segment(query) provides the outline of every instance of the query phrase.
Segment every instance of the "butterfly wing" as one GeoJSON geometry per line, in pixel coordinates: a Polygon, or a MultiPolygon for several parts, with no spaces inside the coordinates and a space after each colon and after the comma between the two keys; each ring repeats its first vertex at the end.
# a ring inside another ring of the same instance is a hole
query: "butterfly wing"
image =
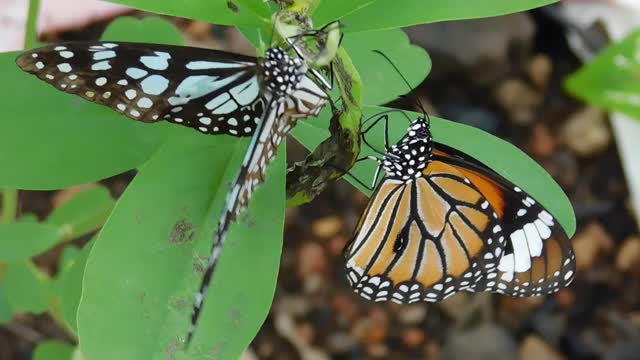
{"type": "Polygon", "coordinates": [[[495,213],[491,205],[477,188],[461,173],[446,163],[433,161],[423,172],[423,176],[410,181],[401,181],[386,177],[371,199],[357,227],[352,241],[346,250],[348,278],[355,291],[365,298],[377,301],[390,300],[399,303],[410,303],[420,301],[440,301],[460,290],[469,289],[484,278],[486,272],[496,267],[503,248],[504,239],[495,213]]]}
{"type": "Polygon", "coordinates": [[[495,209],[507,240],[505,249],[495,272],[488,274],[483,280],[476,283],[472,290],[479,291],[490,291],[513,296],[530,296],[556,292],[560,288],[568,286],[575,276],[575,257],[568,237],[555,218],[539,203],[519,188],[487,167],[477,160],[461,152],[442,144],[436,143],[434,156],[454,168],[472,181],[488,200],[495,209]]]}
{"type": "Polygon", "coordinates": [[[264,181],[268,164],[275,157],[278,147],[299,119],[318,115],[328,100],[328,95],[312,80],[305,75],[291,96],[281,101],[272,98],[267,104],[268,111],[265,112],[251,141],[242,163],[240,170],[233,183],[227,197],[218,225],[208,263],[196,299],[192,314],[191,328],[187,336],[187,344],[190,342],[201,310],[202,302],[205,297],[219,257],[223,247],[230,225],[247,206],[250,198],[256,187],[264,181]]]}
{"type": "Polygon", "coordinates": [[[256,58],[201,48],[151,44],[116,42],[80,42],[54,45],[32,50],[21,54],[16,60],[17,65],[24,71],[31,73],[60,90],[77,95],[87,100],[107,106],[132,119],[145,122],[153,122],[165,120],[193,128],[208,134],[224,133],[239,136],[251,136],[265,108],[265,104],[256,70],[256,58]]]}

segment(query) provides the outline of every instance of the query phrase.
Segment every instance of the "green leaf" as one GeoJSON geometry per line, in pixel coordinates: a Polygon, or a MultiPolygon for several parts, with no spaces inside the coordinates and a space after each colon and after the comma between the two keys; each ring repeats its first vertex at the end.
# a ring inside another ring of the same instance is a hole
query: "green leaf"
{"type": "Polygon", "coordinates": [[[347,1],[341,0],[322,0],[312,14],[312,16],[314,23],[314,27],[319,27],[332,21],[340,19],[373,3],[378,0],[351,0],[347,1]]]}
{"type": "Polygon", "coordinates": [[[163,44],[183,45],[184,41],[180,33],[175,26],[166,20],[159,17],[147,17],[141,20],[133,17],[120,17],[113,21],[101,36],[101,40],[141,42],[163,44]]]}
{"type": "Polygon", "coordinates": [[[426,23],[496,16],[523,11],[557,2],[559,0],[520,0],[516,1],[506,0],[484,0],[480,1],[458,0],[405,0],[401,2],[397,0],[378,0],[373,3],[344,17],[342,21],[345,25],[344,32],[347,33],[396,28],[426,23]]]}
{"type": "Polygon", "coordinates": [[[49,340],[38,343],[34,351],[33,356],[33,360],[71,360],[75,348],[61,341],[49,340]]]}
{"type": "Polygon", "coordinates": [[[65,250],[61,264],[61,268],[60,273],[56,279],[56,289],[61,302],[63,318],[67,326],[73,333],[77,335],[77,313],[82,291],[82,283],[86,262],[92,247],[93,241],[84,246],[81,251],[71,247],[65,250]]]}
{"type": "Polygon", "coordinates": [[[2,280],[2,276],[0,276],[0,324],[4,324],[9,322],[13,316],[13,311],[7,299],[6,287],[2,280]]]}
{"type": "Polygon", "coordinates": [[[7,262],[28,259],[45,251],[64,239],[64,233],[63,228],[59,226],[39,223],[22,223],[0,224],[0,261],[7,262]]]}
{"type": "Polygon", "coordinates": [[[407,35],[401,29],[392,29],[383,31],[349,34],[343,39],[343,44],[359,73],[363,83],[363,103],[369,105],[377,105],[389,102],[408,92],[422,82],[430,72],[431,66],[431,61],[425,50],[410,43],[407,35]],[[401,76],[385,58],[373,52],[373,50],[378,50],[384,53],[398,68],[403,76],[410,82],[411,88],[403,81],[401,76]]]}
{"type": "Polygon", "coordinates": [[[640,121],[640,54],[640,30],[632,33],[621,41],[610,46],[603,51],[587,65],[583,67],[568,78],[565,83],[568,92],[585,101],[605,108],[610,111],[617,111],[628,115],[640,121]]]}
{"type": "MultiPolygon", "coordinates": [[[[570,237],[575,233],[575,216],[570,202],[560,187],[542,167],[516,147],[490,134],[475,128],[431,116],[431,127],[434,140],[452,147],[472,156],[521,188],[546,207],[548,211],[556,217],[570,237]]],[[[329,121],[325,118],[304,122],[295,128],[296,138],[309,149],[315,148],[328,134],[327,127],[329,121]]],[[[399,109],[389,114],[389,127],[390,143],[394,145],[406,132],[410,120],[422,115],[404,110],[406,118],[399,109]]],[[[372,161],[363,161],[356,164],[350,173],[368,185],[371,181],[377,165],[372,161]]],[[[367,141],[380,150],[384,149],[384,133],[382,121],[367,134],[367,141]]],[[[364,110],[364,120],[381,112],[395,109],[365,106],[364,110]]],[[[380,156],[363,143],[360,157],[371,155],[380,156]]],[[[369,196],[371,192],[363,188],[349,177],[344,178],[369,196]]]]}
{"type": "Polygon", "coordinates": [[[5,287],[7,302],[14,313],[28,312],[35,313],[41,313],[47,310],[50,298],[50,281],[29,259],[17,262],[9,263],[3,280],[5,287]]]}
{"type": "Polygon", "coordinates": [[[78,192],[74,196],[59,207],[54,209],[45,222],[49,224],[65,228],[65,235],[68,240],[74,239],[99,229],[104,223],[108,217],[115,203],[114,199],[111,196],[108,189],[103,186],[98,186],[78,192]]]}
{"type": "MultiPolygon", "coordinates": [[[[0,77],[5,84],[10,84],[12,91],[6,91],[0,99],[0,105],[5,115],[0,117],[0,162],[8,171],[0,171],[0,187],[28,189],[55,189],[102,179],[134,168],[145,162],[165,140],[170,124],[147,124],[133,121],[103,106],[97,105],[75,96],[61,92],[31,75],[23,72],[15,65],[15,58],[19,53],[0,53],[0,77]]],[[[142,39],[138,34],[145,34],[144,39],[150,42],[178,43],[179,37],[177,30],[166,22],[153,18],[140,21],[127,19],[117,20],[107,34],[116,34],[121,41],[142,39]]]]}
{"type": "MultiPolygon", "coordinates": [[[[169,143],[144,166],[121,198],[95,244],[86,265],[82,296],[78,314],[78,329],[82,352],[87,359],[164,359],[175,355],[176,359],[187,358],[182,352],[196,290],[209,254],[212,238],[231,179],[237,172],[249,139],[237,140],[227,136],[205,137],[185,129],[184,136],[169,143]]],[[[275,287],[281,250],[284,207],[284,161],[285,149],[281,148],[266,177],[266,183],[260,186],[252,197],[248,212],[240,216],[240,222],[232,226],[203,309],[188,359],[209,359],[213,354],[220,359],[236,359],[253,338],[267,315],[275,287]]]]}
{"type": "Polygon", "coordinates": [[[260,26],[270,21],[271,12],[265,1],[259,0],[216,0],[212,1],[208,0],[170,1],[140,0],[111,0],[111,1],[142,10],[162,14],[204,21],[211,23],[223,25],[260,26]]]}

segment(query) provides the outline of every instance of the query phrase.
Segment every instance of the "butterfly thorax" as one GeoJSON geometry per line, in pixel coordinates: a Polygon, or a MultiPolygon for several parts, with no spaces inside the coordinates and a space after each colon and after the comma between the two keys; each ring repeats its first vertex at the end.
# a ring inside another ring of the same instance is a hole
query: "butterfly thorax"
{"type": "Polygon", "coordinates": [[[265,57],[261,62],[261,71],[262,83],[265,89],[278,101],[282,101],[296,90],[299,83],[308,70],[306,63],[300,58],[289,56],[282,48],[277,47],[266,50],[265,57]]]}
{"type": "Polygon", "coordinates": [[[432,144],[432,140],[428,121],[423,118],[419,118],[413,121],[406,134],[398,143],[390,147],[382,160],[382,166],[387,176],[394,179],[408,181],[422,176],[423,172],[431,158],[432,144]]]}

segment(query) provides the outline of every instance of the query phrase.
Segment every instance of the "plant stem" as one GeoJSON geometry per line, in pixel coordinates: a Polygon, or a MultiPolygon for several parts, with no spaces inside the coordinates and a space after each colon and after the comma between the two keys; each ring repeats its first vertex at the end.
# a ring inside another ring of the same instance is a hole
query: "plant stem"
{"type": "Polygon", "coordinates": [[[5,224],[9,224],[15,222],[17,213],[18,199],[18,191],[14,189],[4,189],[2,192],[2,202],[1,206],[2,212],[0,216],[0,223],[5,224]]]}
{"type": "Polygon", "coordinates": [[[38,36],[37,31],[37,25],[39,5],[40,0],[29,0],[29,8],[27,21],[26,26],[24,46],[28,49],[34,47],[37,41],[38,36]]]}

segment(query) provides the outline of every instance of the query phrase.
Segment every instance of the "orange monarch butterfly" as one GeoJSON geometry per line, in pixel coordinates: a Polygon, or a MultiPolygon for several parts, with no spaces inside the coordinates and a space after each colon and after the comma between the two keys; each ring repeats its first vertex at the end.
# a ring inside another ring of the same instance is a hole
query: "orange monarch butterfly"
{"type": "Polygon", "coordinates": [[[426,114],[412,121],[404,137],[395,145],[388,147],[388,115],[381,116],[376,121],[385,119],[385,150],[381,159],[373,157],[378,163],[377,179],[380,168],[386,175],[376,189],[359,221],[351,241],[345,250],[347,277],[354,291],[368,300],[410,303],[421,301],[434,302],[442,300],[462,290],[473,292],[485,291],[520,297],[541,295],[555,292],[571,283],[575,274],[575,258],[568,236],[550,213],[540,204],[519,188],[474,158],[450,147],[432,140],[429,120],[426,114]]]}

